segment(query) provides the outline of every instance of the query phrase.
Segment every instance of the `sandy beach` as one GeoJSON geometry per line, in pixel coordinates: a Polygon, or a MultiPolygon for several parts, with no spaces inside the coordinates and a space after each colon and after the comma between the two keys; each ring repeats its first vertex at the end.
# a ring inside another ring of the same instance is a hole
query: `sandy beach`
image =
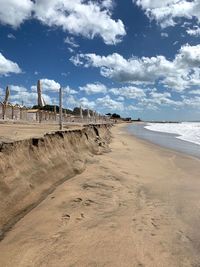
{"type": "Polygon", "coordinates": [[[20,220],[14,226],[0,243],[0,267],[30,267],[35,266],[77,267],[164,267],[200,267],[200,234],[199,230],[200,220],[200,160],[189,156],[171,151],[138,139],[125,132],[121,124],[112,128],[112,141],[110,145],[111,152],[100,155],[91,156],[83,173],[77,175],[58,186],[56,190],[20,220]]]}

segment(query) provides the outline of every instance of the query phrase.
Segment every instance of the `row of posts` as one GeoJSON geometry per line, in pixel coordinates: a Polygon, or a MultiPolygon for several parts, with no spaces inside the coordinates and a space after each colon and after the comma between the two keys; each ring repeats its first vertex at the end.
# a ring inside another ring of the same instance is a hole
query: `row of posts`
{"type": "MultiPolygon", "coordinates": [[[[41,123],[43,121],[57,121],[58,117],[57,113],[56,106],[54,106],[54,111],[52,112],[43,110],[39,110],[35,112],[34,110],[28,110],[27,108],[16,105],[14,106],[8,103],[8,100],[10,93],[8,86],[6,89],[6,95],[3,103],[0,103],[1,115],[1,119],[5,120],[6,119],[32,121],[37,121],[41,123]]],[[[78,119],[77,121],[77,117],[71,118],[67,116],[66,111],[63,115],[63,95],[62,86],[59,91],[59,127],[62,131],[63,125],[63,121],[68,122],[84,122],[82,107],[80,107],[80,112],[79,116],[80,120],[78,119]]],[[[87,119],[84,121],[88,123],[91,122],[97,123],[95,122],[99,121],[105,120],[105,117],[102,117],[94,112],[93,111],[92,117],[88,108],[87,113],[87,119]]],[[[38,87],[41,89],[41,86],[38,87]]]]}

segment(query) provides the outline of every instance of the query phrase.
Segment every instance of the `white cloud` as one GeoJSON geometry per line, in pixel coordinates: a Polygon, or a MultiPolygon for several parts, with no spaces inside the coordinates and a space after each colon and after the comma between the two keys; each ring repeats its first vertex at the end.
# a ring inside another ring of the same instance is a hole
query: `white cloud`
{"type": "Polygon", "coordinates": [[[82,107],[86,109],[87,108],[94,109],[96,105],[97,104],[93,101],[89,100],[85,97],[84,97],[80,99],[79,102],[82,107]]]}
{"type": "Polygon", "coordinates": [[[85,67],[93,67],[100,68],[102,76],[114,79],[114,80],[122,82],[154,82],[156,78],[163,74],[164,71],[173,68],[173,64],[165,59],[166,58],[162,56],[152,57],[153,58],[142,57],[141,59],[134,57],[127,60],[120,55],[116,53],[106,56],[99,56],[95,54],[80,54],[76,56],[71,58],[71,61],[75,64],[83,65],[85,67]]]}
{"type": "MultiPolygon", "coordinates": [[[[40,80],[41,82],[42,91],[44,92],[45,91],[58,92],[60,88],[60,84],[57,82],[53,80],[51,80],[44,78],[46,79],[42,79],[40,80]]],[[[37,88],[35,85],[31,87],[32,91],[36,91],[37,89],[37,88]]]]}
{"type": "Polygon", "coordinates": [[[165,92],[161,93],[154,90],[155,91],[150,92],[148,97],[142,98],[139,103],[138,105],[144,109],[157,110],[162,106],[178,108],[183,107],[183,103],[180,101],[176,101],[172,99],[171,93],[167,92],[165,92]]]}
{"type": "Polygon", "coordinates": [[[64,100],[65,104],[66,102],[69,107],[79,106],[80,104],[77,99],[76,99],[74,95],[68,95],[64,100]]]}
{"type": "Polygon", "coordinates": [[[30,0],[1,0],[0,3],[0,23],[7,25],[9,25],[15,28],[16,28],[27,19],[30,18],[33,6],[33,2],[30,0]]]}
{"type": "Polygon", "coordinates": [[[97,94],[101,93],[105,94],[107,91],[107,90],[106,86],[100,83],[96,83],[92,84],[87,84],[86,86],[80,87],[80,90],[85,92],[85,93],[89,95],[92,94],[97,94]]]}
{"type": "Polygon", "coordinates": [[[102,0],[101,5],[103,7],[107,9],[112,9],[113,7],[113,0],[102,0]]]}
{"type": "Polygon", "coordinates": [[[0,52],[0,75],[5,75],[5,76],[11,73],[15,73],[18,74],[22,72],[20,68],[17,63],[11,62],[13,61],[6,59],[0,52]]]}
{"type": "Polygon", "coordinates": [[[161,36],[165,38],[169,37],[168,33],[164,32],[161,32],[161,36]]]}
{"type": "Polygon", "coordinates": [[[12,90],[14,93],[19,92],[17,93],[23,92],[27,92],[27,89],[25,87],[21,86],[11,85],[10,88],[12,94],[12,90]]]}
{"type": "Polygon", "coordinates": [[[126,109],[128,110],[126,111],[143,111],[143,108],[135,105],[130,105],[129,106],[128,105],[126,109]]]}
{"type": "Polygon", "coordinates": [[[112,99],[109,95],[104,96],[106,97],[98,98],[96,101],[97,106],[102,109],[102,108],[105,109],[115,111],[120,111],[124,110],[124,106],[122,102],[116,101],[112,99]]]}
{"type": "MultiPolygon", "coordinates": [[[[37,104],[37,102],[38,96],[36,92],[28,92],[28,90],[26,88],[18,86],[12,85],[10,87],[11,89],[10,102],[14,104],[22,104],[23,101],[23,105],[30,107],[37,104]]],[[[47,104],[51,104],[52,103],[52,99],[47,95],[46,94],[42,94],[42,95],[44,99],[47,104]]]]}
{"type": "Polygon", "coordinates": [[[199,95],[200,95],[200,89],[195,90],[189,91],[190,94],[199,95]]]}
{"type": "Polygon", "coordinates": [[[144,9],[148,9],[161,8],[166,6],[170,4],[172,4],[176,1],[172,0],[164,0],[160,1],[156,0],[133,0],[133,3],[135,3],[139,6],[140,6],[144,9]]]}
{"type": "Polygon", "coordinates": [[[72,37],[66,37],[64,41],[65,43],[73,47],[74,48],[78,48],[79,46],[76,42],[74,38],[72,37]]]}
{"type": "Polygon", "coordinates": [[[85,97],[83,97],[79,99],[72,95],[68,97],[67,96],[66,103],[71,107],[80,106],[80,105],[84,108],[90,108],[90,109],[103,111],[103,112],[107,110],[109,111],[116,112],[124,111],[124,104],[121,102],[113,99],[108,95],[105,96],[101,98],[97,98],[96,100],[91,100],[85,97]]]}
{"type": "Polygon", "coordinates": [[[43,0],[37,1],[34,6],[35,16],[38,20],[47,25],[51,27],[52,26],[62,27],[63,30],[76,35],[81,35],[90,39],[92,39],[97,36],[101,36],[106,44],[117,44],[126,33],[125,28],[121,20],[114,21],[111,17],[110,10],[102,6],[97,2],[78,0],[48,0],[50,1],[43,0]]]}
{"type": "Polygon", "coordinates": [[[175,45],[176,45],[180,42],[176,41],[172,44],[175,45]]]}
{"type": "Polygon", "coordinates": [[[87,108],[94,109],[96,105],[95,101],[89,100],[89,99],[85,97],[79,98],[74,95],[68,95],[64,100],[65,104],[66,103],[68,107],[72,108],[81,106],[86,109],[87,108]]]}
{"type": "Polygon", "coordinates": [[[120,96],[115,100],[123,102],[125,99],[123,96],[120,96]]]}
{"type": "Polygon", "coordinates": [[[76,51],[70,47],[68,47],[68,51],[71,53],[74,53],[76,51]]]}
{"type": "Polygon", "coordinates": [[[16,40],[15,39],[17,38],[11,33],[10,33],[6,36],[10,39],[16,40]]]}
{"type": "Polygon", "coordinates": [[[138,88],[133,86],[128,86],[124,87],[118,88],[113,88],[108,91],[113,94],[119,96],[117,95],[122,96],[128,99],[137,99],[143,97],[147,96],[146,95],[143,89],[138,88]]]}
{"type": "Polygon", "coordinates": [[[37,0],[33,1],[29,0],[1,0],[0,17],[0,23],[9,25],[15,28],[21,25],[26,20],[34,18],[38,20],[42,23],[51,27],[61,27],[63,30],[75,35],[81,35],[87,38],[92,39],[97,36],[102,38],[106,44],[115,44],[121,41],[121,39],[126,33],[124,25],[122,21],[112,19],[111,10],[113,6],[113,0],[105,0],[100,3],[97,1],[73,0],[37,0]]]}
{"type": "Polygon", "coordinates": [[[200,1],[198,0],[190,0],[192,1],[184,0],[164,0],[160,1],[154,0],[133,0],[134,4],[135,3],[143,9],[148,17],[157,21],[157,23],[161,25],[164,28],[169,26],[173,26],[177,24],[177,18],[182,18],[191,19],[196,18],[197,22],[200,23],[200,1]]]}
{"type": "Polygon", "coordinates": [[[76,65],[87,67],[85,68],[91,67],[100,68],[100,72],[102,76],[121,82],[127,82],[137,84],[152,84],[158,81],[164,85],[164,86],[178,91],[182,91],[193,86],[200,85],[200,45],[193,46],[187,45],[182,46],[173,60],[169,60],[162,56],[148,57],[144,57],[140,58],[134,57],[127,59],[120,55],[116,53],[106,56],[101,56],[94,54],[80,54],[75,56],[70,59],[76,65]]]}
{"type": "Polygon", "coordinates": [[[62,72],[61,75],[65,77],[69,76],[70,72],[62,72]]]}
{"type": "Polygon", "coordinates": [[[192,98],[190,98],[184,97],[183,100],[183,104],[186,106],[196,109],[200,109],[200,96],[196,96],[192,98]]]}
{"type": "Polygon", "coordinates": [[[64,95],[66,93],[68,95],[73,95],[79,93],[77,91],[73,89],[68,86],[66,87],[63,88],[64,95]]]}
{"type": "Polygon", "coordinates": [[[187,33],[192,36],[196,37],[200,37],[200,27],[198,26],[196,26],[192,29],[187,29],[187,33]]]}

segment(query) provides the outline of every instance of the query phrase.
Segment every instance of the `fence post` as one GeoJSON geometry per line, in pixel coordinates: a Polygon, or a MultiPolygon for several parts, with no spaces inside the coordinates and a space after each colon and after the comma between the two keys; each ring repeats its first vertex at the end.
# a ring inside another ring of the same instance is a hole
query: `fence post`
{"type": "Polygon", "coordinates": [[[59,120],[60,118],[59,122],[60,126],[60,130],[64,129],[63,128],[63,118],[62,103],[62,87],[60,87],[59,94],[59,114],[60,116],[59,120]]]}
{"type": "Polygon", "coordinates": [[[14,106],[12,106],[12,121],[14,118],[14,106]]]}
{"type": "Polygon", "coordinates": [[[54,118],[56,122],[57,113],[56,109],[56,105],[54,105],[54,118]]]}

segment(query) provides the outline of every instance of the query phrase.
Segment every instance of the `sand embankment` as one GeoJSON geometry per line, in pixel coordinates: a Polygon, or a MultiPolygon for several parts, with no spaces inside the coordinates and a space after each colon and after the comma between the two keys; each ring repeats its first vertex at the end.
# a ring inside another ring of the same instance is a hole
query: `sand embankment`
{"type": "MultiPolygon", "coordinates": [[[[167,150],[130,136],[118,126],[112,128],[113,137],[111,145],[111,152],[96,156],[90,162],[84,172],[68,180],[61,185],[43,201],[16,224],[13,228],[0,243],[0,266],[5,267],[34,267],[96,267],[196,267],[200,266],[200,234],[199,230],[200,220],[200,160],[167,150]]],[[[60,144],[58,150],[63,151],[60,144]]]]}
{"type": "MultiPolygon", "coordinates": [[[[105,125],[98,125],[94,126],[83,127],[79,129],[53,132],[44,135],[37,138],[31,138],[24,140],[13,140],[6,143],[2,141],[0,148],[0,238],[3,238],[5,232],[16,222],[40,202],[61,183],[77,174],[82,172],[85,168],[87,161],[90,161],[93,154],[98,154],[107,148],[107,143],[109,140],[109,127],[105,125]]],[[[30,135],[32,133],[29,128],[30,135]]]]}

